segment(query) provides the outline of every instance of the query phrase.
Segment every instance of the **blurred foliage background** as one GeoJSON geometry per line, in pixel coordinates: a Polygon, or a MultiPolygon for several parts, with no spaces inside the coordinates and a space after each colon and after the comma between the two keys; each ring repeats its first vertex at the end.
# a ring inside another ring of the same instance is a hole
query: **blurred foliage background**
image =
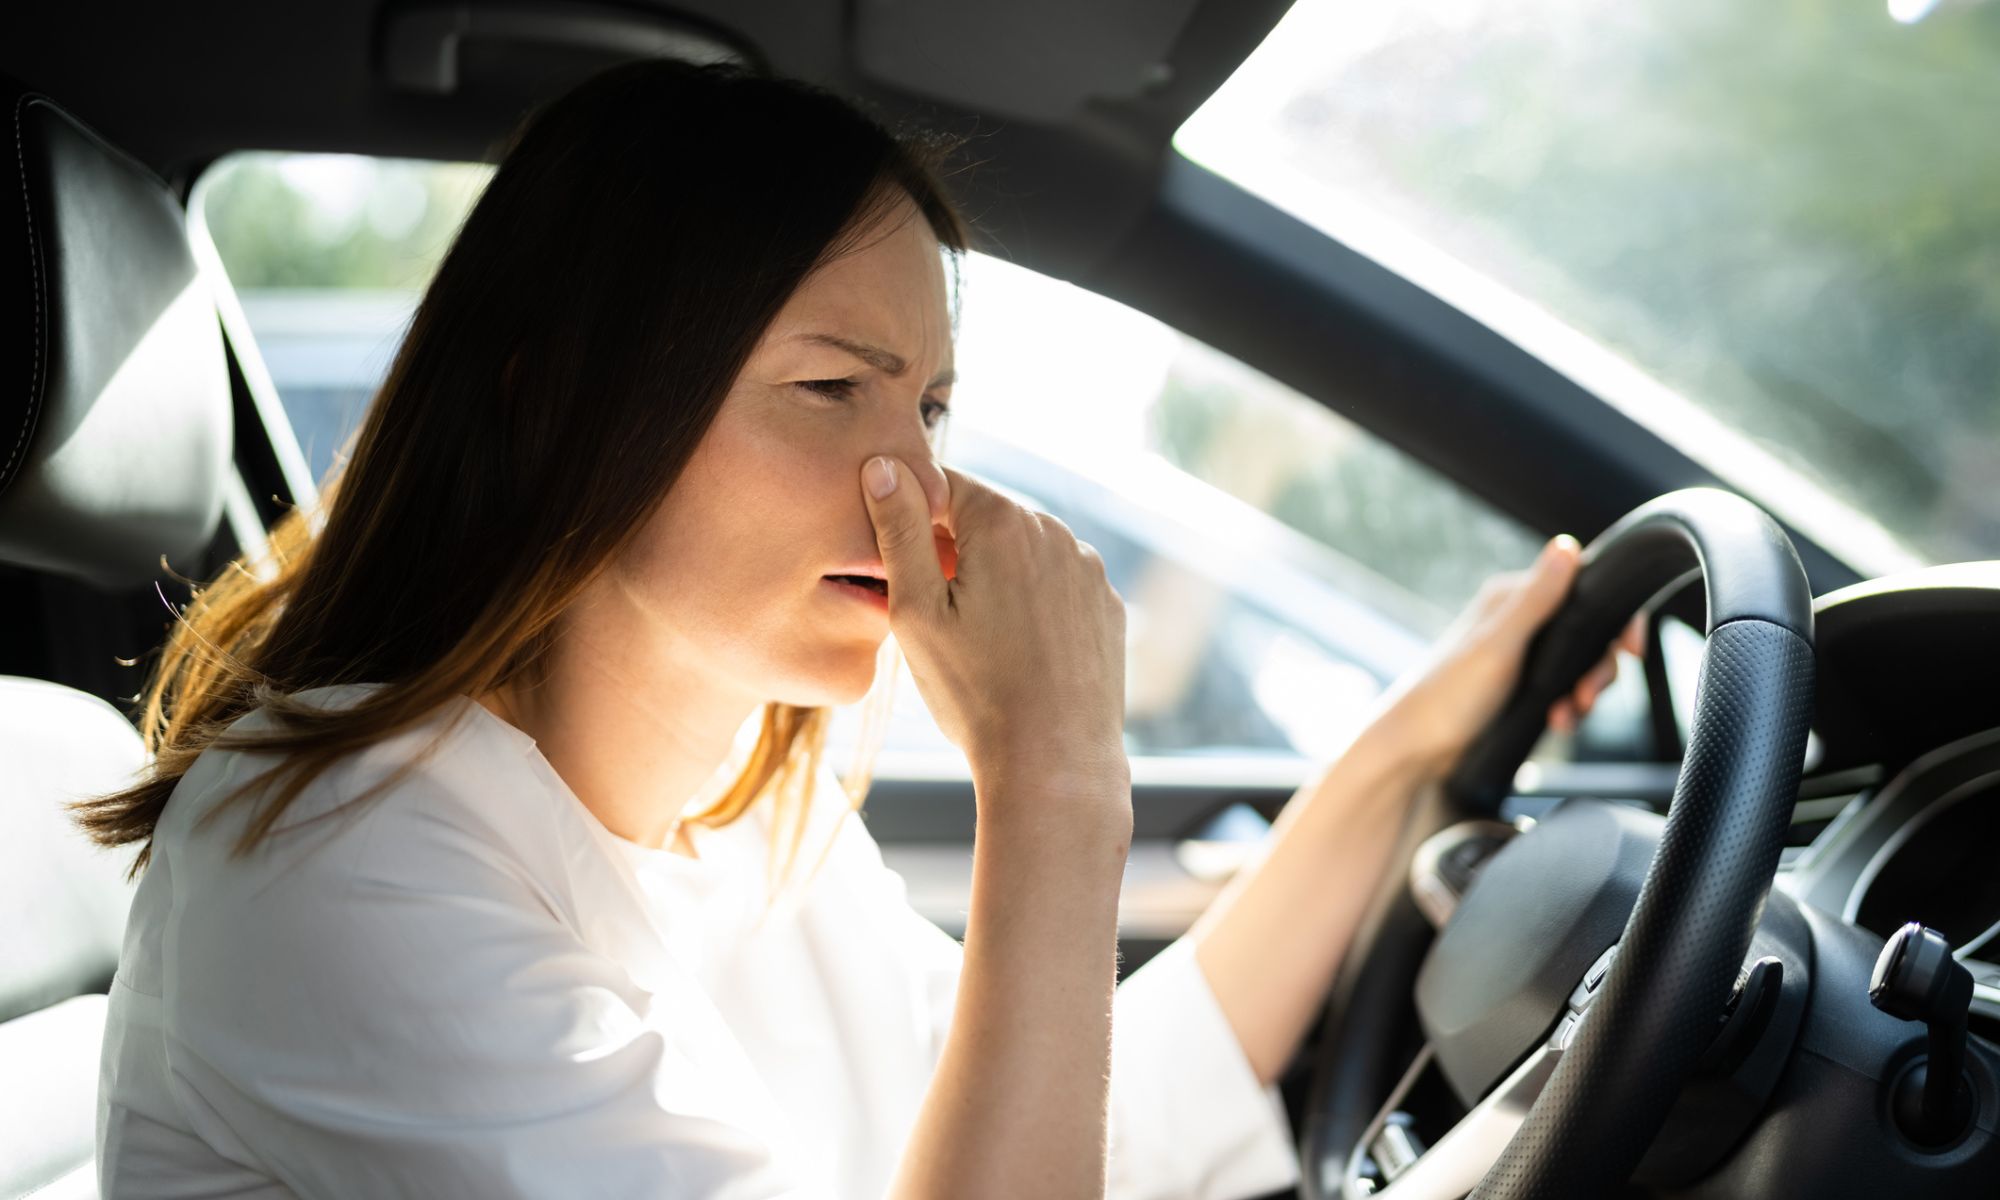
{"type": "Polygon", "coordinates": [[[1200,157],[1250,185],[1282,169],[1367,207],[1617,352],[1891,531],[1922,560],[2000,557],[2000,135],[2000,3],[1964,0],[1634,0],[1608,5],[1559,0],[1422,0],[1374,9],[1337,0],[1305,0],[1275,35],[1264,69],[1286,75],[1215,124],[1200,157]],[[1267,138],[1253,150],[1231,148],[1224,135],[1256,124],[1267,138]]]}

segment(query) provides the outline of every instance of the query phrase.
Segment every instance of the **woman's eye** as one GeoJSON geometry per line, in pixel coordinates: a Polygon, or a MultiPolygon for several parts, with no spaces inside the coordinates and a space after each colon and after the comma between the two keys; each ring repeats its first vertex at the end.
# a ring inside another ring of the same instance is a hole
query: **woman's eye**
{"type": "Polygon", "coordinates": [[[851,378],[843,379],[831,379],[798,381],[798,386],[833,399],[847,399],[859,381],[851,378]]]}
{"type": "MultiPolygon", "coordinates": [[[[852,378],[795,381],[795,385],[827,398],[837,400],[850,400],[860,381],[852,378]]],[[[926,429],[935,429],[948,417],[950,410],[949,403],[926,396],[920,403],[920,415],[926,429]]]]}

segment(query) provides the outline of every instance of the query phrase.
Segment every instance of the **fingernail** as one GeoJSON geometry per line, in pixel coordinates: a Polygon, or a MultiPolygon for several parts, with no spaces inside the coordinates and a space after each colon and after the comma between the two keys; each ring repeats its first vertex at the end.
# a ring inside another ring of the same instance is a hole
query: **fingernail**
{"type": "Polygon", "coordinates": [[[879,500],[885,498],[897,488],[897,475],[891,462],[885,457],[878,456],[869,460],[864,470],[866,486],[873,497],[879,500]]]}

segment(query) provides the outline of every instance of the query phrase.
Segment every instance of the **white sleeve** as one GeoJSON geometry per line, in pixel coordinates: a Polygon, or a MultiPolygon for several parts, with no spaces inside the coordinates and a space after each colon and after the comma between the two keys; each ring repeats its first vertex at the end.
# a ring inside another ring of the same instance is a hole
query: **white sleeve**
{"type": "MultiPolygon", "coordinates": [[[[1132,974],[1118,987],[1114,1000],[1113,1063],[1110,1085],[1110,1164],[1108,1196],[1113,1200],[1244,1200],[1293,1187],[1300,1177],[1289,1124],[1275,1086],[1260,1086],[1187,941],[1178,939],[1132,974]]],[[[875,902],[898,909],[872,925],[895,933],[903,961],[919,979],[930,1006],[932,1062],[941,1050],[954,1005],[963,950],[952,938],[909,906],[902,878],[884,864],[869,834],[843,831],[842,836],[869,841],[852,852],[866,856],[875,875],[875,902]]]]}
{"type": "Polygon", "coordinates": [[[216,911],[183,913],[167,1054],[176,1095],[212,1146],[277,1177],[301,1197],[712,1197],[736,1200],[831,1197],[825,1183],[807,1186],[789,1172],[757,1115],[765,1098],[751,1076],[717,1070],[712,1007],[690,981],[683,993],[642,991],[619,965],[579,940],[542,889],[488,842],[441,814],[397,797],[399,815],[371,814],[357,834],[361,851],[312,864],[216,911]]]}
{"type": "Polygon", "coordinates": [[[1190,941],[1177,939],[1123,981],[1115,995],[1110,1127],[1110,1196],[1115,1200],[1148,1200],[1171,1197],[1199,1200],[1242,1200],[1292,1188],[1299,1181],[1298,1162],[1285,1112],[1275,1086],[1261,1086],[1201,969],[1190,941]]]}

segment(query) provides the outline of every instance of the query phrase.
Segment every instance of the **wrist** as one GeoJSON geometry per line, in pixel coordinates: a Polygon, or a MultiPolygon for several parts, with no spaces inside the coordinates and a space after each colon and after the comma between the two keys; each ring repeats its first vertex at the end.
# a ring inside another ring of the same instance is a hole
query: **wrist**
{"type": "Polygon", "coordinates": [[[1016,756],[973,763],[973,778],[979,831],[1025,832],[1032,836],[1084,837],[1122,845],[1129,842],[1132,828],[1130,770],[1123,753],[1091,759],[1016,756]]]}
{"type": "Polygon", "coordinates": [[[1129,802],[1130,766],[1122,744],[1055,747],[1048,743],[985,748],[967,754],[977,793],[989,787],[1040,795],[1086,799],[1110,793],[1124,796],[1129,802]]]}

